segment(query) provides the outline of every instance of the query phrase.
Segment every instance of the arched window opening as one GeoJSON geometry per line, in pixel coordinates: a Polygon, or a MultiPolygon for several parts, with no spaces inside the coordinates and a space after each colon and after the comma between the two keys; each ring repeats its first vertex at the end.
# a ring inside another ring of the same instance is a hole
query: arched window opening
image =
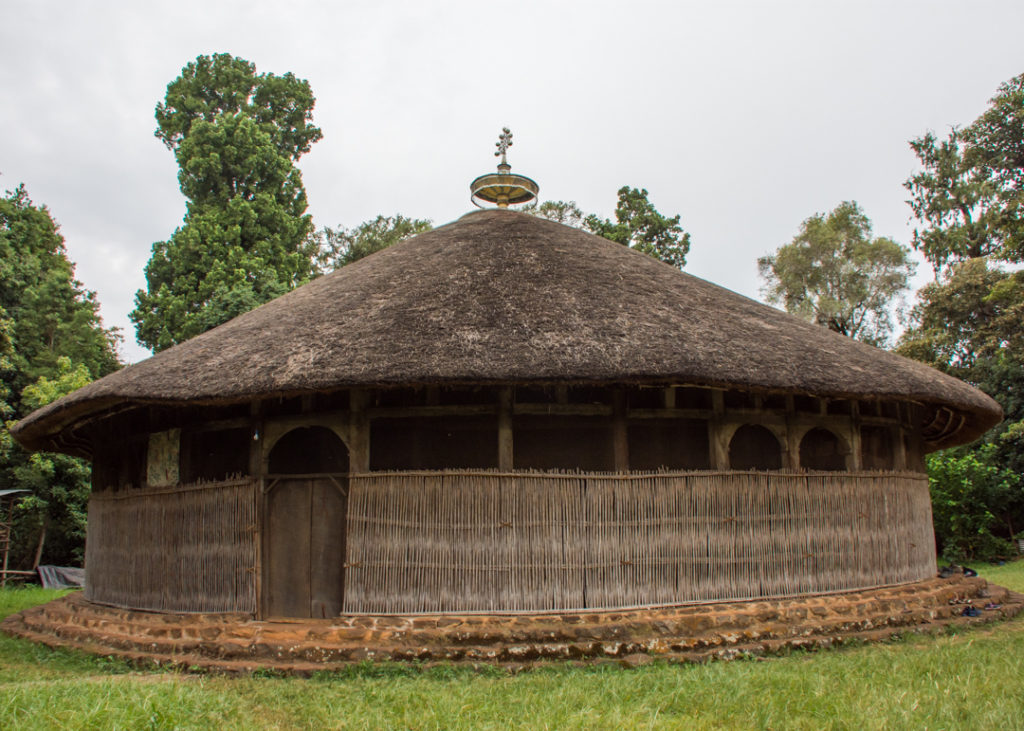
{"type": "Polygon", "coordinates": [[[764,426],[747,424],[737,429],[730,442],[729,449],[729,459],[731,470],[777,470],[782,468],[782,458],[781,447],[778,440],[772,432],[764,426]]]}
{"type": "Polygon", "coordinates": [[[809,470],[832,471],[841,471],[846,469],[846,457],[839,438],[832,432],[824,428],[816,427],[806,433],[800,443],[800,466],[809,470]]]}
{"type": "Polygon", "coordinates": [[[269,473],[276,474],[348,473],[348,451],[341,439],[326,427],[314,426],[296,428],[281,437],[271,451],[269,458],[269,473]]]}

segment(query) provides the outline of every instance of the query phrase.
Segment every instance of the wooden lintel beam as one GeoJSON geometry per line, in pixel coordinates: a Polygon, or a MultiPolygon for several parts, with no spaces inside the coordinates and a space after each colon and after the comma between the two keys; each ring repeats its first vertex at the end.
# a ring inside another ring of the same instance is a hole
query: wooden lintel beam
{"type": "Polygon", "coordinates": [[[371,419],[380,418],[407,418],[424,417],[493,415],[498,413],[498,406],[489,404],[471,404],[466,405],[415,406],[411,407],[374,407],[366,410],[367,417],[371,419]]]}
{"type": "Polygon", "coordinates": [[[611,416],[613,412],[613,406],[601,404],[532,404],[526,403],[522,404],[516,403],[513,407],[513,414],[518,415],[548,415],[571,416],[611,416]]]}

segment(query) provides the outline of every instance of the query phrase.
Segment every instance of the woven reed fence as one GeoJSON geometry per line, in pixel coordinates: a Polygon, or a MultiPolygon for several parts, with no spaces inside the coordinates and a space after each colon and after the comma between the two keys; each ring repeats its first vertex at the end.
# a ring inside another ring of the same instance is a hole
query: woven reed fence
{"type": "Polygon", "coordinates": [[[89,502],[86,556],[86,599],[122,607],[183,612],[254,612],[256,607],[254,567],[256,563],[256,485],[250,478],[167,488],[94,494],[89,502]]]}
{"type": "Polygon", "coordinates": [[[935,575],[935,556],[927,478],[919,474],[885,473],[666,473],[634,475],[462,472],[412,473],[367,473],[351,478],[348,509],[345,613],[407,613],[452,611],[532,611],[591,608],[621,608],[716,600],[762,598],[838,591],[915,581],[935,575]]]}

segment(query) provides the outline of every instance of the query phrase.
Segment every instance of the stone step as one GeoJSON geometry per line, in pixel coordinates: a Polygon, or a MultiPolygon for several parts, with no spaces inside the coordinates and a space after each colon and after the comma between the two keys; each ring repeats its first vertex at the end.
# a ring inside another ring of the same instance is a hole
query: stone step
{"type": "Polygon", "coordinates": [[[822,597],[696,605],[610,612],[569,612],[534,615],[349,616],[327,621],[253,621],[241,615],[178,615],[141,612],[93,605],[77,594],[9,617],[1,627],[7,632],[51,645],[74,647],[99,654],[112,654],[133,660],[242,673],[254,667],[304,673],[307,667],[326,670],[360,660],[414,660],[424,662],[495,662],[515,665],[544,660],[591,660],[660,657],[687,661],[778,652],[795,647],[827,647],[853,638],[876,639],[907,631],[929,630],[952,623],[970,624],[1010,616],[1024,608],[1024,597],[975,579],[956,578],[822,597]],[[960,616],[968,600],[980,607],[989,601],[1004,606],[974,619],[960,616]]]}

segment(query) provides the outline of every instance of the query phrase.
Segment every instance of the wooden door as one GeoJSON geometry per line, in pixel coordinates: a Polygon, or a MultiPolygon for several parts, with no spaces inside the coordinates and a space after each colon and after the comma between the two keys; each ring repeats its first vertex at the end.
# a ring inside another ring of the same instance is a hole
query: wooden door
{"type": "Polygon", "coordinates": [[[265,617],[325,618],[336,616],[341,612],[344,594],[345,529],[346,507],[343,480],[328,475],[282,477],[274,482],[268,494],[265,554],[266,578],[264,585],[265,617]]]}
{"type": "Polygon", "coordinates": [[[344,443],[328,429],[321,427],[304,427],[293,430],[279,440],[270,453],[264,515],[262,607],[264,617],[325,618],[339,615],[343,606],[346,527],[348,454],[344,443]]]}

